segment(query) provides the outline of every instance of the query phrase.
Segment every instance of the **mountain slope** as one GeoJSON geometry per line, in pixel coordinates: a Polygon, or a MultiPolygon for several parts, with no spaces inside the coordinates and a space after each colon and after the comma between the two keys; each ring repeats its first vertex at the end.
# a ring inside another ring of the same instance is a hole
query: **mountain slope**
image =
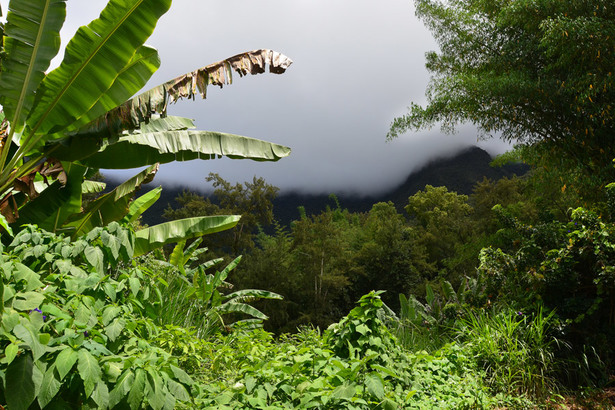
{"type": "MultiPolygon", "coordinates": [[[[379,202],[392,201],[401,213],[407,203],[408,197],[423,189],[425,185],[440,186],[446,186],[449,190],[468,195],[472,193],[473,186],[485,177],[494,180],[515,175],[521,175],[528,171],[528,167],[521,164],[495,168],[489,165],[492,159],[487,152],[477,147],[471,147],[450,158],[436,159],[418,171],[409,175],[405,182],[393,190],[377,196],[365,196],[336,194],[342,207],[352,212],[366,212],[370,210],[373,204],[379,202]]],[[[328,206],[335,207],[335,203],[325,194],[310,194],[281,191],[274,203],[274,212],[277,220],[285,226],[299,217],[298,207],[303,206],[308,214],[315,214],[320,212],[328,206]]],[[[164,188],[160,200],[146,212],[143,219],[144,223],[151,225],[164,222],[161,215],[169,205],[176,207],[174,199],[186,188],[169,186],[164,188]]]]}
{"type": "MultiPolygon", "coordinates": [[[[427,185],[438,186],[445,186],[451,191],[467,195],[471,194],[475,184],[485,178],[494,180],[515,175],[521,175],[528,171],[528,167],[522,164],[509,165],[498,168],[490,167],[492,158],[486,151],[477,147],[471,147],[450,158],[436,159],[418,171],[409,175],[405,182],[396,188],[383,194],[375,196],[337,195],[341,206],[352,212],[365,212],[370,210],[373,204],[380,202],[392,201],[398,210],[402,212],[410,197],[427,185]]],[[[279,221],[286,224],[299,217],[297,206],[304,206],[308,215],[321,212],[328,205],[334,208],[335,204],[327,195],[321,195],[290,193],[281,193],[274,203],[274,213],[279,221]]]]}

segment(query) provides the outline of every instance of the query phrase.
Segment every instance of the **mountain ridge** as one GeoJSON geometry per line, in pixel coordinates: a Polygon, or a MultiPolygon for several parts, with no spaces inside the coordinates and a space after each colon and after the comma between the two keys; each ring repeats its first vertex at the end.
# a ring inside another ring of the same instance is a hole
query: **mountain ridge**
{"type": "MultiPolygon", "coordinates": [[[[401,213],[409,198],[417,192],[424,189],[426,185],[439,186],[446,186],[450,191],[470,195],[475,184],[485,178],[494,180],[515,175],[523,175],[529,168],[523,164],[511,164],[496,168],[490,166],[492,158],[486,151],[478,147],[474,146],[463,150],[451,157],[434,159],[420,169],[409,174],[405,181],[396,187],[382,194],[362,196],[357,194],[335,193],[341,206],[352,212],[368,212],[374,203],[391,201],[401,213]]],[[[274,216],[283,226],[300,217],[298,206],[304,207],[308,215],[320,213],[328,206],[335,207],[335,203],[330,198],[330,194],[316,194],[302,193],[290,190],[285,191],[281,190],[274,202],[274,216]]],[[[210,193],[178,186],[163,186],[163,192],[160,199],[143,215],[143,222],[149,225],[157,224],[166,221],[161,217],[165,209],[176,204],[174,199],[186,189],[207,197],[210,193]]],[[[154,189],[155,185],[151,187],[143,187],[144,192],[154,189]]]]}

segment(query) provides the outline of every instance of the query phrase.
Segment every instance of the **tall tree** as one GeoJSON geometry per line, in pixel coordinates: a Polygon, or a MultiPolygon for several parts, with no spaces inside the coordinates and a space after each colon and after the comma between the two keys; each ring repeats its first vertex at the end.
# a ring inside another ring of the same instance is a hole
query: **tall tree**
{"type": "Polygon", "coordinates": [[[424,20],[438,42],[440,51],[428,53],[426,66],[433,76],[427,92],[428,104],[424,107],[412,103],[408,114],[393,121],[388,137],[393,138],[410,129],[418,130],[440,123],[447,132],[453,130],[456,124],[469,122],[478,126],[484,137],[499,134],[505,140],[533,146],[554,165],[578,170],[582,178],[575,176],[561,183],[599,186],[615,177],[611,161],[615,156],[615,146],[612,142],[615,129],[615,94],[613,70],[615,66],[615,9],[609,0],[415,0],[417,15],[424,20]]]}
{"type": "Polygon", "coordinates": [[[295,257],[294,261],[302,275],[306,303],[309,308],[310,322],[322,327],[327,326],[343,314],[340,301],[345,295],[345,289],[350,283],[348,275],[352,264],[350,243],[355,226],[352,214],[339,208],[333,210],[329,208],[317,215],[308,216],[294,222],[292,226],[293,240],[292,250],[295,257]]]}
{"type": "Polygon", "coordinates": [[[468,203],[468,196],[460,195],[455,192],[449,192],[446,187],[434,187],[426,184],[425,190],[418,192],[409,198],[408,204],[405,208],[411,219],[411,223],[415,230],[415,243],[427,250],[427,261],[433,264],[438,272],[447,267],[447,262],[456,256],[457,250],[460,246],[471,239],[475,229],[471,222],[472,207],[468,203]]]}
{"type": "Polygon", "coordinates": [[[406,220],[396,209],[392,202],[385,203],[381,202],[373,205],[355,238],[353,247],[357,250],[352,254],[353,271],[350,277],[352,283],[353,299],[357,300],[363,295],[373,290],[383,290],[387,291],[381,297],[388,306],[397,311],[399,307],[399,294],[417,294],[426,277],[433,273],[435,269],[435,263],[429,263],[427,259],[427,249],[416,240],[416,231],[409,227],[406,220]]]}
{"type": "Polygon", "coordinates": [[[258,227],[265,227],[273,223],[273,201],[280,189],[268,183],[262,178],[253,177],[252,182],[248,182],[232,184],[224,179],[217,173],[210,173],[206,179],[214,186],[213,198],[203,196],[192,192],[184,192],[175,199],[180,206],[176,209],[170,207],[165,210],[163,216],[170,220],[211,215],[240,215],[241,218],[236,226],[231,230],[206,238],[204,245],[213,250],[220,256],[225,253],[235,256],[254,246],[254,236],[257,232],[258,227]]]}

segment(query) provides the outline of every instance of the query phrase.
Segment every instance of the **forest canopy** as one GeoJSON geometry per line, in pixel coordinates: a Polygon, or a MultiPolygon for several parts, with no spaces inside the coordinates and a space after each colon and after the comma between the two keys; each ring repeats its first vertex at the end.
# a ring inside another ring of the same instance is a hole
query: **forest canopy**
{"type": "Polygon", "coordinates": [[[603,0],[454,0],[450,1],[416,0],[416,11],[438,42],[439,50],[427,53],[426,66],[432,75],[427,91],[428,103],[425,107],[412,103],[407,114],[394,120],[388,134],[390,140],[409,130],[418,130],[438,125],[449,132],[462,122],[477,125],[483,137],[499,136],[514,143],[532,146],[553,165],[564,166],[590,179],[592,183],[600,186],[614,177],[611,162],[615,155],[612,142],[615,112],[612,103],[614,98],[613,69],[615,65],[615,9],[611,1],[603,0]]]}

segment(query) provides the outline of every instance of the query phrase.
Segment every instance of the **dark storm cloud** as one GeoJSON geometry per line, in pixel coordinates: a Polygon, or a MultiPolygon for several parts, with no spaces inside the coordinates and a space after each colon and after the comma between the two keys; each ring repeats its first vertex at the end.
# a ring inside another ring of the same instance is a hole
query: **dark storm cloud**
{"type": "MultiPolygon", "coordinates": [[[[464,127],[458,135],[444,137],[437,130],[408,135],[390,143],[385,143],[385,135],[393,118],[404,113],[411,100],[423,104],[425,90],[429,77],[424,68],[424,52],[436,48],[429,33],[414,15],[412,2],[408,0],[373,1],[361,0],[174,0],[171,11],[162,18],[154,34],[147,43],[159,49],[162,65],[148,86],[153,86],[194,69],[244,51],[260,48],[270,48],[288,55],[295,62],[286,73],[280,76],[268,74],[239,79],[222,90],[210,88],[207,100],[183,102],[171,107],[172,113],[194,118],[199,129],[215,130],[250,136],[289,146],[293,149],[291,156],[274,163],[229,160],[195,161],[164,165],[156,178],[157,183],[172,181],[198,188],[205,188],[204,176],[213,171],[232,181],[246,181],[256,175],[279,187],[326,192],[382,190],[402,181],[411,172],[437,156],[450,155],[462,147],[476,143],[476,132],[469,127],[464,127]]],[[[67,35],[97,16],[106,0],[68,1],[67,35]]],[[[504,145],[496,141],[486,145],[493,152],[501,152],[504,145]]]]}

